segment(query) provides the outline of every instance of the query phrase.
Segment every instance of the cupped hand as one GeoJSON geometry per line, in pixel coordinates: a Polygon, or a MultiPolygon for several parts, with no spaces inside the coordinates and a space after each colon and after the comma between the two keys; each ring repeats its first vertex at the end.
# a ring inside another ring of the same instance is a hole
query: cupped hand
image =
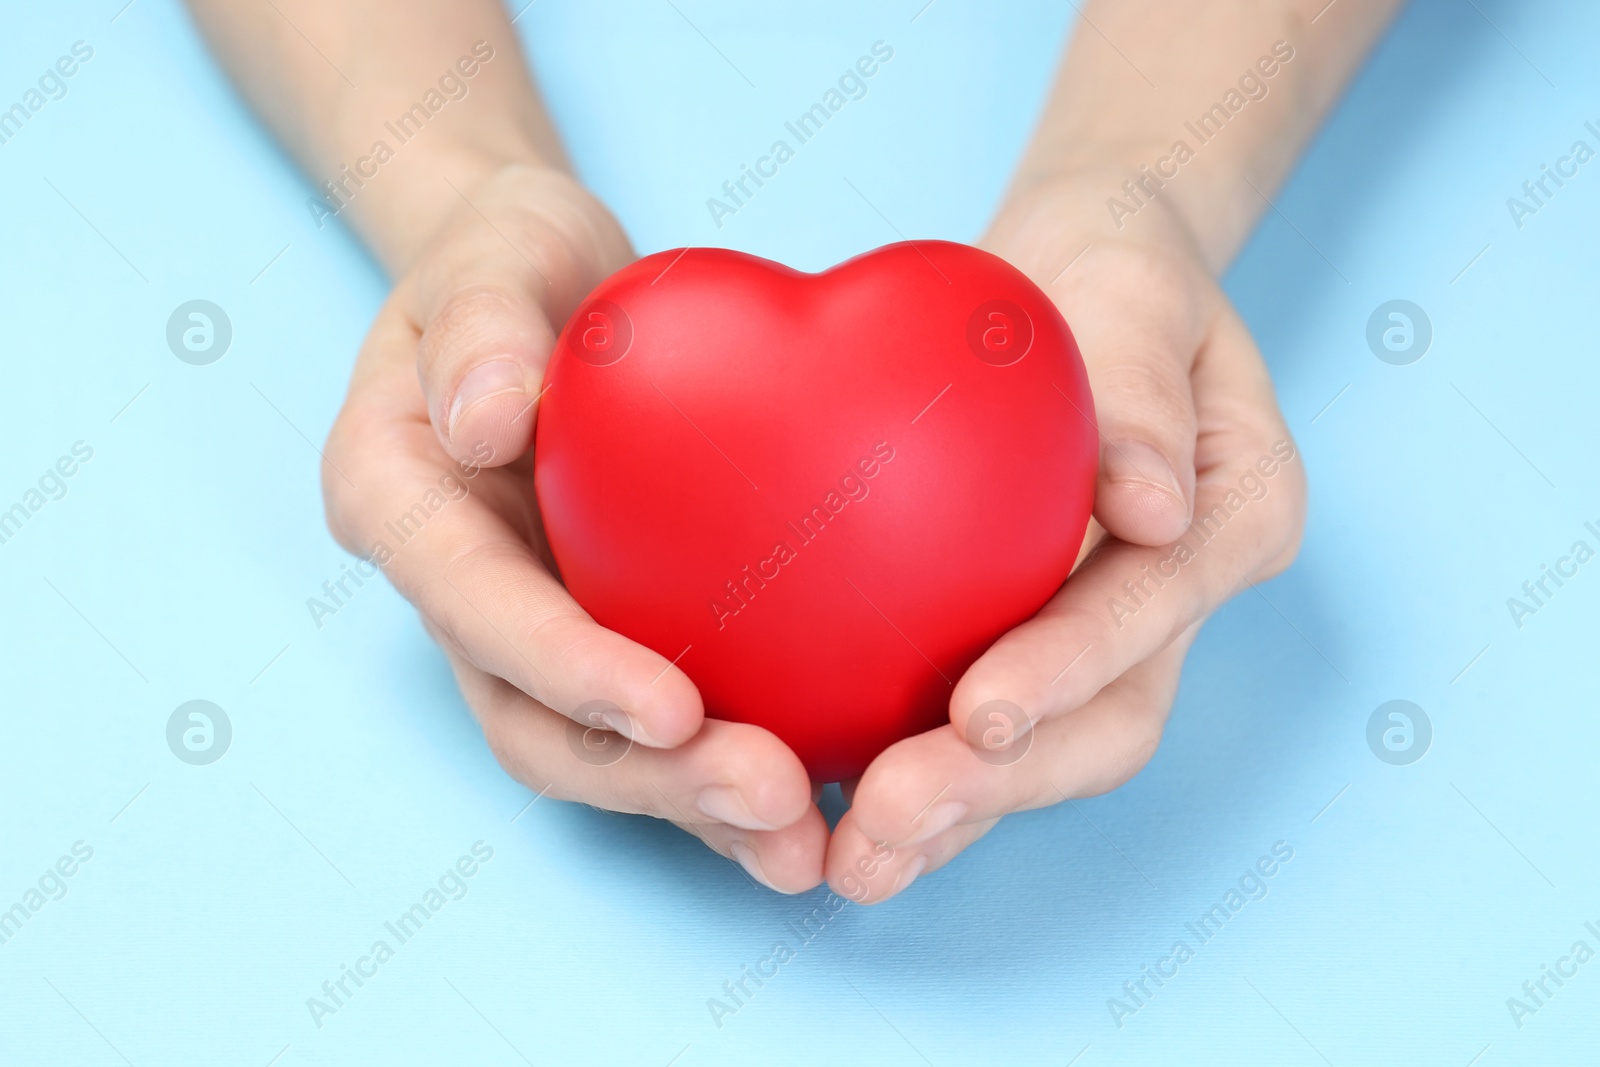
{"type": "Polygon", "coordinates": [[[328,440],[323,482],[329,526],[342,546],[379,564],[441,645],[497,759],[515,778],[542,795],[672,820],[780,892],[802,891],[820,882],[827,831],[802,764],[774,735],[757,727],[705,719],[699,694],[686,675],[661,655],[600,626],[569,596],[556,575],[532,493],[532,441],[544,370],[561,325],[588,290],[634,257],[623,231],[603,207],[564,173],[535,166],[507,166],[467,188],[441,190],[460,205],[398,282],[362,346],[346,401],[328,440]]]}
{"type": "Polygon", "coordinates": [[[950,724],[900,742],[879,755],[854,786],[852,803],[829,844],[825,873],[833,888],[873,903],[897,894],[921,873],[940,868],[1008,814],[1109,791],[1135,775],[1155,753],[1175,692],[1184,656],[1203,620],[1230,596],[1285,569],[1298,550],[1305,510],[1304,469],[1275,401],[1272,383],[1248,330],[1209,272],[1183,222],[1157,200],[1116,226],[1104,205],[1122,178],[1106,174],[1064,179],[1026,193],[1001,212],[984,245],[1028,273],[1054,299],[1075,334],[1088,370],[1102,439],[1092,527],[1076,571],[1039,613],[999,639],[962,677],[951,694],[950,724]],[[968,736],[994,739],[991,748],[973,748],[968,736]]]}

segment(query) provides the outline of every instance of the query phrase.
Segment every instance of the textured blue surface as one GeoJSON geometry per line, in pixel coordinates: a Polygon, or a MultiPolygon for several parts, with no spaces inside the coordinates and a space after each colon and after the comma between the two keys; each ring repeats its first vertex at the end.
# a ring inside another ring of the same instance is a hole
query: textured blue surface
{"type": "MultiPolygon", "coordinates": [[[[1166,740],[1147,771],[1115,795],[1009,819],[952,866],[880,909],[846,908],[802,948],[789,929],[824,897],[778,898],[667,825],[532,798],[497,769],[414,613],[378,582],[316,629],[304,602],[347,561],[322,528],[316,455],[385,282],[344,230],[312,225],[305,184],[232,95],[178,7],[156,0],[6,6],[0,45],[0,107],[81,39],[94,55],[0,152],[0,291],[7,405],[0,429],[0,509],[19,501],[80,440],[94,453],[1,549],[0,908],[22,901],[76,841],[93,852],[0,948],[0,1062],[74,1064],[668,1062],[1482,1064],[1593,1062],[1600,1022],[1600,962],[1588,962],[1518,1027],[1505,1002],[1582,939],[1600,951],[1596,844],[1600,562],[1590,562],[1517,627],[1505,601],[1600,526],[1594,300],[1600,281],[1600,162],[1590,163],[1519,229],[1505,201],[1580,138],[1600,149],[1600,11],[1577,0],[1425,0],[1401,16],[1226,280],[1268,356],[1313,479],[1308,538],[1293,570],[1222,609],[1195,645],[1166,740]],[[305,1003],[481,840],[494,857],[321,1028],[305,1003]],[[194,297],[225,307],[235,333],[226,358],[206,367],[176,361],[163,339],[169,313],[194,297]],[[1402,367],[1375,359],[1364,338],[1372,309],[1397,297],[1423,306],[1435,332],[1425,359],[1402,367]],[[215,701],[234,726],[225,758],[199,768],[175,760],[163,734],[171,711],[191,698],[215,701]],[[1368,715],[1389,699],[1413,700],[1432,719],[1432,749],[1407,767],[1380,762],[1365,741],[1368,715]],[[1294,855],[1207,944],[1185,930],[1278,841],[1294,855]],[[798,954],[719,1029],[706,1001],[785,937],[798,954]],[[1182,938],[1194,956],[1119,1028],[1106,1003],[1182,938]]],[[[972,240],[983,226],[1033,118],[1071,10],[971,3],[812,4],[788,14],[702,0],[659,2],[600,6],[545,0],[518,21],[581,173],[618,212],[641,250],[717,242],[815,269],[903,234],[972,240]],[[703,202],[879,38],[895,60],[739,214],[715,229],[703,202]]]]}

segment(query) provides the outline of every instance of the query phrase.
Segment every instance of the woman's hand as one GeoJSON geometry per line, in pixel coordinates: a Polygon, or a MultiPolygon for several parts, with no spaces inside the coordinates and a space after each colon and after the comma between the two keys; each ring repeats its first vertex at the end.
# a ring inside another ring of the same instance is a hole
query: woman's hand
{"type": "Polygon", "coordinates": [[[344,548],[376,561],[446,651],[461,688],[499,761],[515,778],[541,794],[672,820],[780,891],[797,892],[818,884],[828,832],[797,756],[765,729],[704,719],[700,696],[686,675],[660,655],[596,624],[559,584],[534,501],[531,446],[544,370],[561,325],[588,290],[634,257],[625,236],[611,215],[565,172],[515,163],[458,192],[459,203],[396,284],[363,345],[346,402],[327,443],[324,489],[329,525],[344,548]]]}
{"type": "Polygon", "coordinates": [[[1036,616],[1000,638],[962,677],[950,698],[950,725],[900,742],[880,755],[865,772],[828,848],[826,874],[836,889],[859,884],[854,875],[872,865],[868,903],[894,895],[924,871],[938,869],[1008,814],[1112,790],[1140,770],[1157,750],[1185,654],[1203,620],[1235,592],[1284,570],[1297,551],[1304,521],[1305,477],[1261,358],[1245,326],[1215,282],[1184,222],[1156,199],[1118,229],[1104,205],[1122,178],[1114,171],[1071,176],[1031,190],[1004,209],[983,244],[1028,273],[1054,299],[1075,334],[1089,372],[1101,437],[1100,473],[1085,557],[1061,590],[1036,616]],[[977,753],[966,738],[993,735],[999,728],[1001,747],[977,753]],[[993,701],[1006,701],[1021,713],[995,715],[993,701]]]}

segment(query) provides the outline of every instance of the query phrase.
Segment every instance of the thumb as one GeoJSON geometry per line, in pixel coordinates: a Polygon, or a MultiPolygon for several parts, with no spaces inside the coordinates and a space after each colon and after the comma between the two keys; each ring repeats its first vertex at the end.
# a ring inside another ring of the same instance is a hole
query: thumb
{"type": "Polygon", "coordinates": [[[555,336],[543,308],[520,271],[506,271],[492,278],[459,278],[445,284],[423,316],[418,368],[432,423],[445,451],[462,463],[491,456],[491,464],[508,462],[524,453],[532,442],[535,403],[555,336]]]}
{"type": "Polygon", "coordinates": [[[1090,377],[1101,438],[1100,468],[1094,506],[1095,518],[1114,536],[1126,542],[1151,546],[1168,544],[1180,538],[1192,520],[1195,478],[1194,461],[1197,424],[1190,375],[1197,345],[1182,323],[1163,320],[1148,307],[1129,307],[1124,315],[1103,305],[1080,323],[1074,323],[1090,377]]]}
{"type": "Polygon", "coordinates": [[[418,370],[431,421],[445,451],[459,461],[493,466],[513,461],[532,445],[535,416],[548,360],[564,319],[598,280],[633,257],[624,232],[600,204],[567,176],[519,168],[475,189],[455,228],[419,264],[408,279],[407,305],[413,322],[421,332],[418,370]]]}

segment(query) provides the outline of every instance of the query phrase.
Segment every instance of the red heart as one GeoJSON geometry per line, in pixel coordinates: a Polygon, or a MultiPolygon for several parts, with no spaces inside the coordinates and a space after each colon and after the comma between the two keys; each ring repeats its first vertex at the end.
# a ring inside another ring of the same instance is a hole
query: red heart
{"type": "Polygon", "coordinates": [[[549,366],[535,449],[536,490],[551,548],[570,593],[602,624],[674,660],[699,687],[709,716],[764,726],[793,748],[816,781],[855,777],[885,746],[947,722],[951,686],[995,639],[1036,612],[1068,577],[1091,513],[1098,454],[1091,395],[1074,338],[1051,300],[1017,269],[984,251],[948,242],[904,242],[883,247],[813,276],[735,251],[695,248],[653,254],[612,275],[584,301],[563,331],[549,366]]]}

